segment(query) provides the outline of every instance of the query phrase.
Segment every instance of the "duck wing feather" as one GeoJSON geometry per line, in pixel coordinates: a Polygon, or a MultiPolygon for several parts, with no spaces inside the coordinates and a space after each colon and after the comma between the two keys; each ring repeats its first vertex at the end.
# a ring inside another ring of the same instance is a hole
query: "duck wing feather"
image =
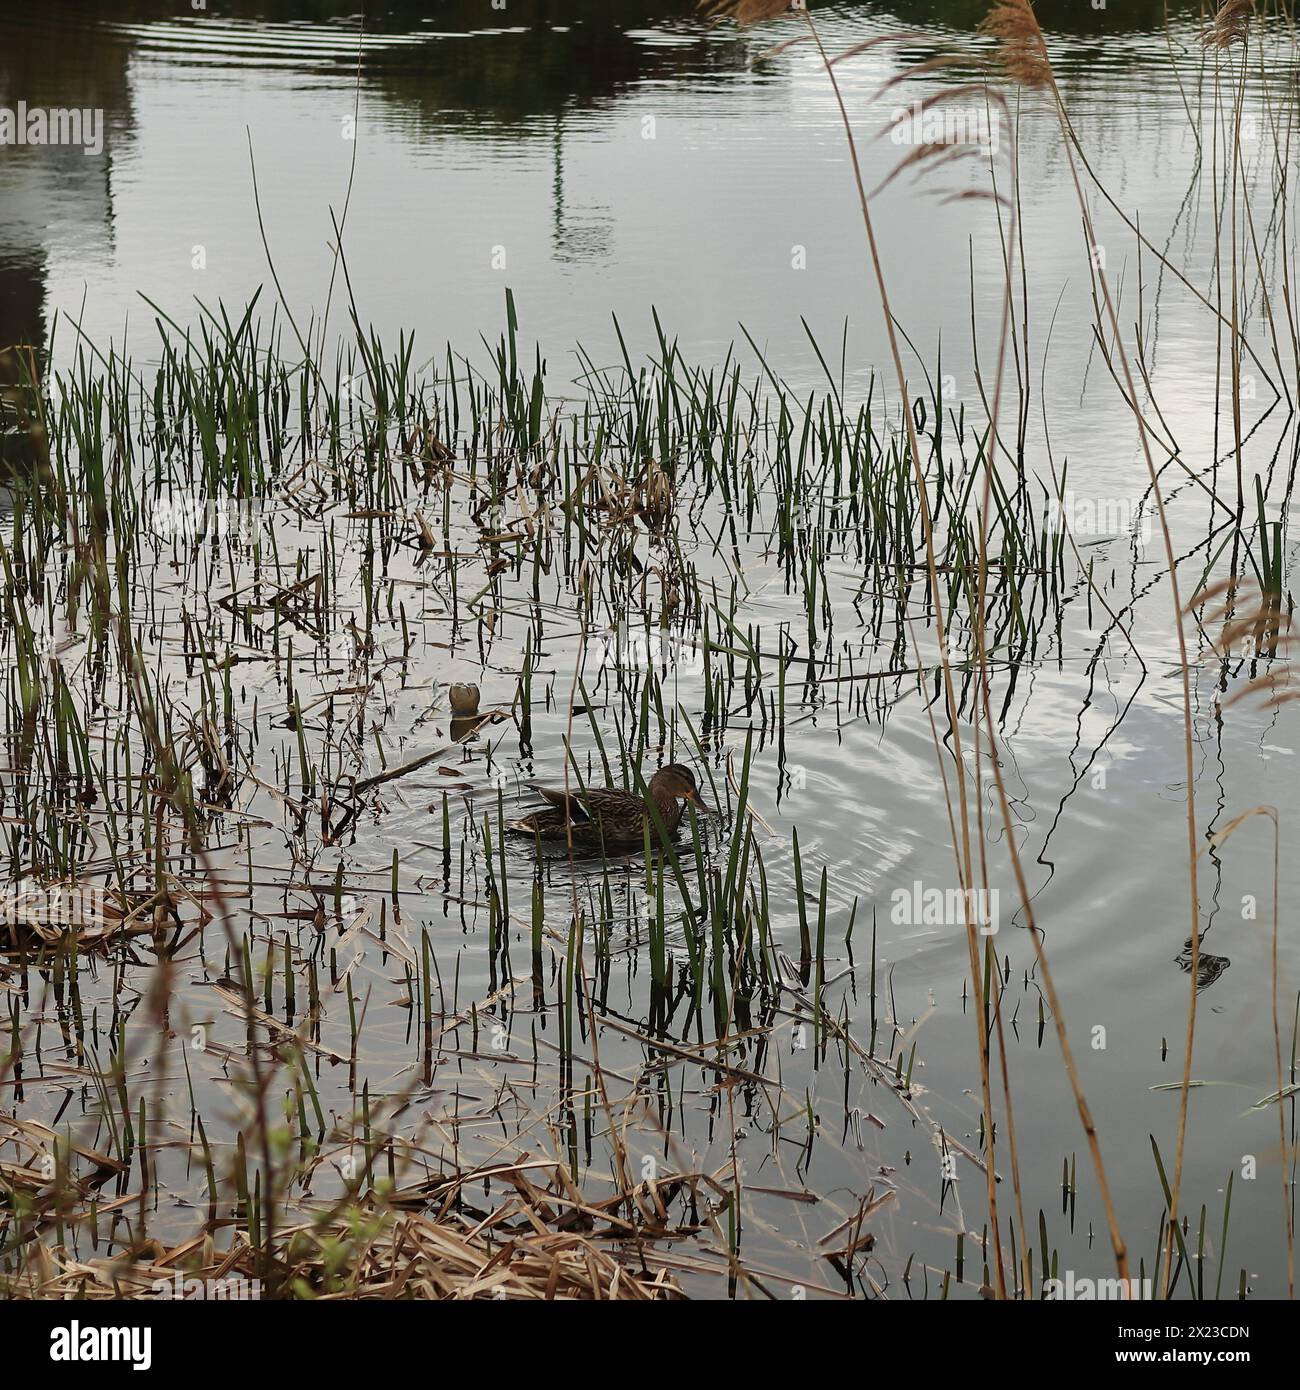
{"type": "Polygon", "coordinates": [[[622,790],[599,788],[582,791],[567,791],[563,788],[530,782],[528,786],[544,798],[555,810],[576,823],[590,822],[594,819],[644,814],[644,801],[638,796],[622,790]]]}

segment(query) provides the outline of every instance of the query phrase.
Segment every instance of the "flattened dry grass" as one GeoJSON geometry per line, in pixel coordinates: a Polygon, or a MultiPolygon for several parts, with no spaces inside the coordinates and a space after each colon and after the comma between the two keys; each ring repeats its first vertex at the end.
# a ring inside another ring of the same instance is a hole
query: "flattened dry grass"
{"type": "Polygon", "coordinates": [[[112,890],[96,903],[94,913],[83,914],[72,909],[77,890],[56,888],[13,895],[0,904],[0,954],[15,953],[44,946],[89,949],[108,946],[125,937],[152,933],[175,906],[166,894],[143,894],[125,895],[112,890]]]}
{"type": "MultiPolygon", "coordinates": [[[[357,1204],[302,1220],[279,1231],[273,1251],[256,1246],[246,1229],[238,1229],[228,1251],[218,1252],[209,1233],[170,1248],[147,1241],[130,1257],[77,1260],[55,1241],[37,1238],[26,1243],[22,1268],[0,1284],[0,1296],[19,1299],[146,1299],[159,1297],[159,1284],[183,1283],[265,1290],[268,1273],[284,1295],[312,1299],[481,1299],[650,1301],[685,1297],[667,1260],[645,1258],[653,1241],[693,1234],[670,1219],[669,1207],[686,1189],[711,1180],[705,1175],[676,1174],[644,1182],[600,1201],[584,1201],[561,1162],[523,1156],[515,1164],[499,1165],[382,1196],[372,1193],[357,1204]],[[512,1195],[487,1214],[473,1204],[492,1180],[512,1195]]],[[[52,1215],[55,1194],[36,1166],[5,1164],[5,1179],[21,1187],[30,1210],[52,1215]]],[[[0,1117],[0,1133],[39,1152],[52,1136],[25,1132],[31,1128],[0,1117]]],[[[238,1296],[209,1291],[207,1297],[238,1296]]]]}

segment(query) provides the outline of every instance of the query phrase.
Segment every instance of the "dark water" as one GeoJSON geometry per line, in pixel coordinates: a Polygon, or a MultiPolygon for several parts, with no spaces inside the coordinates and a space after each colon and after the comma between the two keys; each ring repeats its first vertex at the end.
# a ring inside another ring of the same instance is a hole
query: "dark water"
{"type": "MultiPolygon", "coordinates": [[[[347,321],[340,285],[329,300],[335,210],[360,315],[388,341],[414,329],[420,361],[497,336],[506,287],[562,378],[580,341],[598,363],[616,359],[615,315],[636,354],[652,346],[652,306],[691,362],[721,362],[743,325],[776,372],[802,391],[824,380],[804,319],[855,397],[889,364],[837,112],[823,72],[806,45],[756,67],[751,60],[780,34],[705,26],[687,5],[511,3],[499,14],[482,3],[384,7],[360,30],[345,6],[224,6],[221,17],[189,16],[163,6],[50,6],[0,18],[0,101],[103,107],[104,152],[0,150],[0,342],[33,337],[69,363],[81,333],[149,358],[157,341],[147,297],[183,326],[205,305],[243,306],[260,285],[268,313],[274,292],[254,199],[250,140],[267,243],[287,302],[300,324],[347,321]]],[[[1173,624],[1159,539],[1087,542],[1125,603],[1143,662],[1076,603],[1051,654],[1022,678],[1004,713],[1005,767],[1031,888],[1130,1247],[1152,1259],[1161,1212],[1149,1135],[1170,1161],[1178,1094],[1151,1089],[1179,1080],[1187,997],[1185,792],[1173,624]]],[[[925,707],[913,701],[882,725],[821,706],[792,728],[785,757],[802,775],[782,791],[774,757],[755,769],[756,800],[782,839],[797,825],[804,858],[828,866],[832,917],[841,930],[852,900],[874,905],[894,1016],[916,1035],[921,1108],[974,1147],[980,1108],[964,940],[949,928],[892,924],[889,894],[901,884],[952,877],[948,830],[925,707]]],[[[1223,152],[1214,148],[1215,73],[1195,39],[1195,12],[1175,10],[1167,38],[1161,5],[1041,6],[1070,115],[1099,180],[1175,267],[1213,301],[1223,152]]],[[[1274,1088],[1268,996],[1272,844],[1261,824],[1202,857],[1205,948],[1228,963],[1203,993],[1193,1076],[1217,1084],[1193,1090],[1184,1204],[1217,1220],[1228,1172],[1236,1172],[1225,1291],[1244,1267],[1256,1292],[1284,1291],[1276,1113],[1248,1108],[1274,1088]]],[[[1019,126],[1028,343],[1024,429],[1035,468],[1067,467],[1081,494],[1129,503],[1146,491],[1133,422],[1094,340],[1087,249],[1054,114],[1026,100],[1019,126]]],[[[1000,227],[989,204],[934,195],[986,186],[988,174],[969,164],[935,184],[902,177],[878,197],[881,249],[915,380],[951,378],[948,405],[977,415],[990,383],[1001,281],[1000,227]]],[[[1211,311],[1146,251],[1089,182],[1088,191],[1124,331],[1142,326],[1149,402],[1180,453],[1167,478],[1188,591],[1209,559],[1205,493],[1178,470],[1205,476],[1230,453],[1222,333],[1211,311]]],[[[1060,1210],[1061,1159],[1077,1155],[1082,1197],[1074,1231],[1053,1231],[1079,1273],[1105,1273],[1109,1258],[1080,1130],[1023,932],[998,937],[1021,1003],[1008,1038],[1027,1209],[1060,1210]]],[[[1261,802],[1280,808],[1284,1062],[1300,954],[1285,923],[1297,889],[1294,707],[1219,709],[1210,668],[1195,689],[1197,794],[1202,838],[1261,802]]],[[[1245,478],[1268,480],[1268,519],[1289,522],[1296,433],[1267,378],[1296,380],[1288,333],[1271,333],[1264,310],[1294,249],[1294,216],[1274,208],[1263,136],[1240,175],[1254,200],[1258,254],[1242,313],[1262,363],[1247,366],[1245,478]]],[[[977,5],[842,5],[819,11],[830,48],[917,28],[926,41],[876,47],[838,69],[874,186],[896,166],[900,147],[876,136],[888,114],[956,79],[927,76],[875,94],[929,46],[969,42],[977,5]]],[[[979,1230],[983,1189],[967,1175],[963,1198],[897,1205],[878,1220],[882,1249],[950,1262],[957,1229],[979,1230]]],[[[879,1168],[919,1165],[908,1180],[935,1196],[929,1140],[894,1131],[870,1159],[847,1143],[800,1173],[809,1186],[863,1191],[879,1168]]],[[[417,794],[369,831],[371,865],[431,836],[426,802],[417,794]]],[[[1291,74],[1282,48],[1243,87],[1243,110],[1267,117],[1291,74]]],[[[440,659],[436,679],[477,679],[497,699],[511,687],[465,649],[440,659]]],[[[559,771],[560,714],[534,731],[539,754],[520,773],[559,771]]],[[[751,621],[790,619],[788,595],[756,583],[751,621]]],[[[777,1252],[802,1234],[782,1207],[767,1232],[777,1252]]],[[[794,892],[790,859],[773,850],[773,899],[794,892]]],[[[725,1140],[693,1130],[689,1140],[719,1163],[725,1140]]],[[[454,950],[461,923],[433,914],[438,940],[454,950]]],[[[465,980],[482,972],[481,951],[465,945],[465,980]]],[[[1005,851],[994,833],[989,853],[1005,876],[1005,851]]]]}

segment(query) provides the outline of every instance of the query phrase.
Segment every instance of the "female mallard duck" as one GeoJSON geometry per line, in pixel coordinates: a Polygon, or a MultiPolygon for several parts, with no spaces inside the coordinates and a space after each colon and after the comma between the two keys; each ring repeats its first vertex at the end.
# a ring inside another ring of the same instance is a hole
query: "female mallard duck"
{"type": "MultiPolygon", "coordinates": [[[[564,789],[530,784],[551,805],[510,824],[514,830],[545,839],[572,840],[576,843],[614,845],[641,845],[644,841],[644,826],[648,821],[653,835],[655,820],[648,815],[647,799],[636,793],[607,787],[568,792],[564,789]]],[[[675,834],[681,822],[685,801],[691,801],[707,813],[710,809],[701,798],[691,769],[672,763],[658,770],[649,781],[648,794],[668,835],[675,834]]]]}

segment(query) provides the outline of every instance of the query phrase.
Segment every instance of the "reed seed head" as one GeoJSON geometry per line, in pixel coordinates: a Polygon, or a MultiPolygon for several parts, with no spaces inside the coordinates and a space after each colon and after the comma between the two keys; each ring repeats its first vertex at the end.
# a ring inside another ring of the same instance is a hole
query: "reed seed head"
{"type": "Polygon", "coordinates": [[[997,40],[996,59],[1011,79],[1026,88],[1041,89],[1052,85],[1052,73],[1044,39],[1030,0],[998,0],[979,26],[979,32],[997,40]]]}
{"type": "Polygon", "coordinates": [[[699,0],[699,7],[711,16],[729,18],[742,26],[749,26],[778,17],[793,10],[801,10],[807,8],[803,0],[699,0]]]}
{"type": "Polygon", "coordinates": [[[1254,16],[1254,0],[1224,0],[1211,22],[1200,34],[1201,42],[1207,47],[1226,50],[1235,45],[1245,43],[1250,22],[1254,16]]]}

